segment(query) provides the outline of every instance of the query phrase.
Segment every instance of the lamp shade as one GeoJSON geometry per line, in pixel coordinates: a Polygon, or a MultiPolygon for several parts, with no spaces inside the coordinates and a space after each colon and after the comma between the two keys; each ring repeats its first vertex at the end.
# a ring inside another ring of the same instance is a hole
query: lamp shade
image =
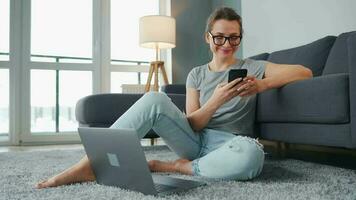
{"type": "Polygon", "coordinates": [[[171,17],[167,16],[155,15],[151,15],[149,16],[145,16],[140,18],[139,23],[139,42],[141,47],[148,48],[156,48],[161,49],[174,48],[175,46],[176,30],[175,19],[171,17]]]}

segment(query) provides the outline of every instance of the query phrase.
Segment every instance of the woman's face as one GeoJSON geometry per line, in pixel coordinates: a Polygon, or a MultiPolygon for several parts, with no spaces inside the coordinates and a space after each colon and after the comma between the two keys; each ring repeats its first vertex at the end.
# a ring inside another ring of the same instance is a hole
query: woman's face
{"type": "Polygon", "coordinates": [[[226,59],[233,58],[235,53],[238,49],[240,42],[240,26],[238,22],[236,21],[230,21],[222,19],[215,21],[210,32],[206,34],[206,42],[210,45],[210,49],[216,58],[221,59],[226,59]],[[215,42],[214,44],[213,38],[213,37],[218,36],[231,37],[230,41],[225,38],[221,37],[217,37],[215,38],[215,42]],[[220,46],[216,44],[215,44],[217,41],[220,46]],[[225,42],[222,46],[221,44],[224,42],[225,40],[225,42]],[[229,44],[232,43],[233,45],[229,44]],[[239,44],[236,46],[234,45],[239,44]]]}

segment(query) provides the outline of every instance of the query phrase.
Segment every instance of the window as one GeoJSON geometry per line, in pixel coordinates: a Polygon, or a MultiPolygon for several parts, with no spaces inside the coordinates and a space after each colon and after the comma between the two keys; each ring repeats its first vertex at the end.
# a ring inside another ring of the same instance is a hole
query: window
{"type": "Polygon", "coordinates": [[[122,1],[112,0],[111,3],[111,56],[112,64],[115,64],[115,61],[119,60],[140,61],[153,61],[155,58],[155,51],[151,49],[146,49],[139,46],[139,34],[138,30],[139,28],[138,22],[140,17],[147,15],[155,15],[159,14],[159,0],[135,0],[125,1],[124,7],[122,1]]]}
{"type": "Polygon", "coordinates": [[[72,131],[70,132],[76,131],[78,127],[78,123],[75,118],[75,105],[79,99],[92,93],[92,72],[84,71],[60,71],[59,74],[59,117],[59,131],[62,132],[72,131]]]}
{"type": "Polygon", "coordinates": [[[125,84],[146,84],[147,79],[148,77],[148,73],[144,72],[111,72],[111,92],[116,93],[122,93],[123,91],[122,87],[124,83],[125,84]]]}
{"type": "Polygon", "coordinates": [[[50,0],[31,0],[31,61],[58,62],[66,62],[70,63],[77,62],[91,63],[92,57],[92,1],[88,0],[50,0]]]}
{"type": "Polygon", "coordinates": [[[9,24],[10,16],[10,0],[0,0],[0,141],[4,140],[8,140],[9,126],[9,61],[10,55],[9,57],[10,48],[9,44],[10,37],[9,39],[10,28],[9,24]]]}
{"type": "Polygon", "coordinates": [[[1,95],[0,102],[0,137],[3,136],[7,136],[9,131],[9,70],[7,69],[0,69],[0,97],[1,95]]]}
{"type": "Polygon", "coordinates": [[[83,97],[92,94],[93,89],[92,85],[93,57],[93,5],[93,1],[83,0],[78,0],[74,1],[68,0],[31,0],[31,59],[32,63],[28,64],[31,66],[30,75],[31,122],[30,131],[33,134],[50,134],[68,132],[77,132],[78,123],[75,118],[75,106],[77,101],[83,97]],[[89,64],[84,66],[80,64],[89,64]]]}
{"type": "Polygon", "coordinates": [[[91,94],[92,90],[91,72],[83,71],[69,71],[47,70],[31,70],[31,132],[37,133],[42,132],[50,133],[71,131],[72,132],[76,131],[78,124],[75,119],[75,107],[76,103],[80,98],[91,94]]]}
{"type": "Polygon", "coordinates": [[[56,132],[56,89],[55,91],[56,85],[56,71],[52,70],[31,70],[31,88],[30,92],[31,96],[31,132],[56,132]]]}
{"type": "Polygon", "coordinates": [[[0,0],[0,144],[12,143],[16,144],[33,142],[37,143],[78,142],[80,137],[76,134],[78,125],[75,115],[75,106],[79,99],[88,95],[109,92],[111,86],[112,92],[122,92],[122,84],[146,84],[148,74],[149,62],[155,60],[155,51],[139,47],[138,28],[139,17],[146,15],[158,14],[164,6],[160,5],[160,0],[105,1],[95,0],[38,0],[22,1],[0,0]],[[5,142],[1,139],[3,135],[7,138],[5,142]]]}
{"type": "Polygon", "coordinates": [[[8,61],[9,59],[9,10],[10,12],[9,0],[0,0],[0,61],[8,61]]]}
{"type": "Polygon", "coordinates": [[[111,92],[116,92],[121,93],[123,84],[146,84],[148,74],[145,70],[147,71],[149,62],[155,60],[155,50],[143,48],[139,46],[139,18],[146,15],[159,15],[159,0],[153,0],[143,1],[137,0],[126,1],[124,6],[122,6],[122,2],[118,1],[111,1],[111,44],[110,42],[111,50],[111,62],[112,66],[111,79],[111,92]],[[131,68],[131,71],[136,65],[137,72],[115,72],[131,68]],[[140,4],[139,7],[136,5],[140,4]]]}

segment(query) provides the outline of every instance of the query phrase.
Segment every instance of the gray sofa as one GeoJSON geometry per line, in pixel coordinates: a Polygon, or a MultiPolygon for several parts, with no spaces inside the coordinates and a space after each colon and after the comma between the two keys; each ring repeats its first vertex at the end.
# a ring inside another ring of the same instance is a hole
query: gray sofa
{"type": "MultiPolygon", "coordinates": [[[[251,57],[253,59],[270,61],[275,63],[296,64],[301,64],[311,69],[314,75],[312,79],[294,82],[278,89],[273,89],[262,93],[257,96],[256,123],[255,136],[262,139],[300,144],[306,144],[350,148],[356,148],[356,32],[348,32],[337,36],[327,36],[309,44],[298,47],[271,53],[265,53],[251,57]]],[[[108,127],[138,99],[143,94],[100,94],[85,97],[78,102],[76,108],[76,116],[80,126],[99,127],[108,127]]],[[[182,111],[185,107],[185,85],[167,85],[161,89],[168,94],[172,100],[182,111]]],[[[158,136],[151,130],[145,137],[154,138],[158,136]]]]}

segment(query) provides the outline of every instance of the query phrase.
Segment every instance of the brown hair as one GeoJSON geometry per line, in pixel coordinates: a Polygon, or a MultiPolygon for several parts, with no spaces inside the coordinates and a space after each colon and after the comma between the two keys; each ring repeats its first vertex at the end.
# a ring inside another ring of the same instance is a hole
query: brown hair
{"type": "Polygon", "coordinates": [[[211,31],[212,28],[216,20],[224,19],[230,21],[237,21],[240,27],[240,35],[242,36],[243,31],[242,26],[242,20],[240,16],[232,8],[226,7],[220,7],[222,8],[217,8],[209,17],[207,20],[205,32],[207,33],[207,32],[211,31]]]}

